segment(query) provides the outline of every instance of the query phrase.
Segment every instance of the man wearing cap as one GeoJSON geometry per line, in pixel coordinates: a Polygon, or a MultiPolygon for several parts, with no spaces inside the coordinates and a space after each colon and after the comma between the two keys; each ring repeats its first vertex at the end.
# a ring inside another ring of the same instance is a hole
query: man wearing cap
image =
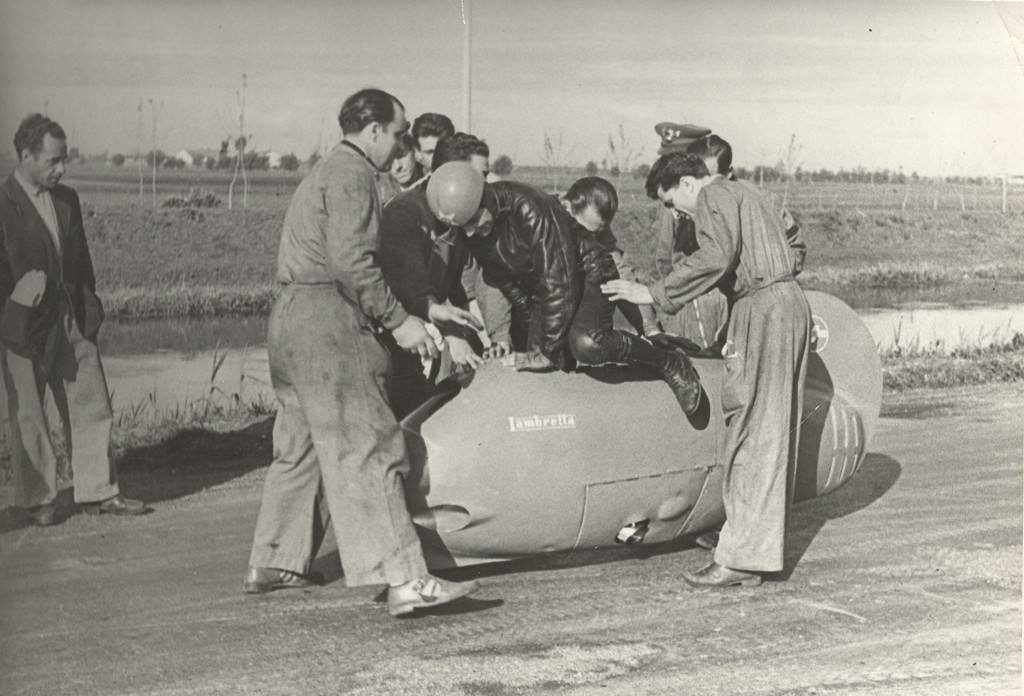
{"type": "MultiPolygon", "coordinates": [[[[728,318],[727,300],[720,292],[714,291],[695,298],[674,315],[667,314],[658,309],[658,316],[663,328],[669,333],[679,335],[696,343],[705,349],[713,349],[728,318]]],[[[693,253],[698,248],[694,219],[686,213],[665,207],[659,210],[654,225],[656,238],[655,263],[656,279],[662,280],[669,275],[678,260],[693,253]]],[[[685,152],[691,144],[711,134],[711,129],[702,126],[662,122],[655,125],[655,131],[662,140],[658,151],[659,157],[674,152],[685,152]]]]}

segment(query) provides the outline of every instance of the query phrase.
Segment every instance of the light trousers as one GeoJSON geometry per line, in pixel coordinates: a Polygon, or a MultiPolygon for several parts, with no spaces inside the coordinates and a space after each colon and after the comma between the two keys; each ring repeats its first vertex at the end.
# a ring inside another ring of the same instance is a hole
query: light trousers
{"type": "Polygon", "coordinates": [[[810,334],[810,309],[800,287],[794,281],[771,285],[737,301],[731,311],[727,341],[723,350],[725,369],[722,398],[726,427],[720,460],[724,462],[723,500],[727,518],[714,553],[715,562],[730,568],[763,572],[782,571],[787,518],[791,502],[810,334]]]}
{"type": "Polygon", "coordinates": [[[61,420],[72,471],[75,502],[83,503],[102,501],[119,493],[116,469],[110,457],[110,435],[113,417],[107,385],[97,345],[83,336],[72,318],[65,313],[51,336],[52,356],[47,359],[29,359],[0,347],[0,364],[8,410],[11,455],[16,504],[26,508],[52,502],[57,495],[57,460],[45,407],[46,387],[50,388],[61,420]]]}
{"type": "Polygon", "coordinates": [[[249,564],[305,573],[318,550],[328,524],[332,524],[348,586],[384,583],[398,585],[427,573],[419,540],[406,505],[403,482],[408,470],[404,437],[387,401],[388,354],[369,329],[360,325],[359,316],[332,285],[301,286],[286,285],[274,305],[269,324],[268,351],[272,382],[278,402],[273,438],[274,458],[267,471],[249,564]]]}

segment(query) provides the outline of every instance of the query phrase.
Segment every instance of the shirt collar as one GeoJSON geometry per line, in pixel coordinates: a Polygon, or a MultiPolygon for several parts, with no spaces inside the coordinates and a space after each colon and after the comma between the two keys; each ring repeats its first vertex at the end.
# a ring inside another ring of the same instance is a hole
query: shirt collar
{"type": "Polygon", "coordinates": [[[15,168],[14,173],[15,178],[25,191],[30,197],[37,197],[46,191],[44,187],[34,184],[27,180],[21,172],[15,168]]]}
{"type": "Polygon", "coordinates": [[[360,147],[350,141],[343,139],[340,144],[351,149],[362,157],[376,173],[379,171],[377,167],[373,162],[360,147]]]}

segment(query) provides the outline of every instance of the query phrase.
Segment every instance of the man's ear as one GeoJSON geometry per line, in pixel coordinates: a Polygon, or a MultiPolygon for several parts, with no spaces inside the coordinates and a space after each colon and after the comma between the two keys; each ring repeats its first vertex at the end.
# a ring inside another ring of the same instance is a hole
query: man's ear
{"type": "Polygon", "coordinates": [[[371,138],[375,143],[382,135],[384,130],[384,126],[379,122],[374,121],[370,125],[370,134],[371,138]]]}

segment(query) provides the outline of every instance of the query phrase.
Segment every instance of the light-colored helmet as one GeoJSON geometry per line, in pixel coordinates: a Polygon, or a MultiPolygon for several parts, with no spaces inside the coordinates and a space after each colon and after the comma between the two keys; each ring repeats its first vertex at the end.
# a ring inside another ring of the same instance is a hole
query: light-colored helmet
{"type": "Polygon", "coordinates": [[[427,202],[433,214],[441,221],[454,226],[462,226],[474,216],[480,207],[485,183],[483,175],[467,162],[453,161],[445,164],[432,172],[428,181],[426,191],[427,202]]]}

